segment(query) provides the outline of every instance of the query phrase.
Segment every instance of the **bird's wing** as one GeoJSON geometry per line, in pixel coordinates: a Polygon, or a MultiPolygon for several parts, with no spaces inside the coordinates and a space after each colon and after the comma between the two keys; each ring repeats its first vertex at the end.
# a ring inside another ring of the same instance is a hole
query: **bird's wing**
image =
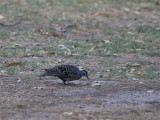
{"type": "Polygon", "coordinates": [[[50,69],[45,69],[46,73],[46,75],[52,76],[56,76],[60,73],[56,70],[58,69],[52,68],[50,69]]]}
{"type": "Polygon", "coordinates": [[[55,67],[56,69],[57,72],[58,70],[59,75],[65,77],[65,78],[72,77],[78,74],[79,70],[76,66],[68,65],[62,65],[55,67]]]}
{"type": "Polygon", "coordinates": [[[76,79],[74,78],[78,77],[79,70],[78,67],[71,65],[58,65],[53,68],[49,69],[45,69],[46,72],[45,75],[52,76],[56,76],[60,78],[61,79],[68,79],[66,78],[71,79],[76,79]]]}

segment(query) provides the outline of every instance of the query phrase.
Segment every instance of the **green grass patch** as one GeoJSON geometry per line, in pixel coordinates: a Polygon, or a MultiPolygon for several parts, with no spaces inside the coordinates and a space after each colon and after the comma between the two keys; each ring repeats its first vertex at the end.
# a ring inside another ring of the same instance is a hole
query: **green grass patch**
{"type": "Polygon", "coordinates": [[[159,57],[160,55],[160,51],[144,51],[146,52],[141,52],[141,54],[153,57],[159,57]]]}
{"type": "MultiPolygon", "coordinates": [[[[0,16],[4,17],[4,23],[11,23],[17,20],[17,16],[22,16],[24,19],[21,24],[13,27],[4,27],[0,26],[0,34],[1,38],[0,43],[0,56],[4,59],[24,58],[24,57],[32,60],[34,57],[47,58],[65,59],[78,61],[77,64],[84,59],[84,64],[90,63],[91,66],[94,66],[94,62],[99,65],[98,68],[102,70],[98,71],[91,71],[91,75],[95,78],[96,77],[100,78],[107,77],[118,77],[125,78],[130,77],[129,74],[130,70],[135,69],[135,72],[139,72],[148,64],[152,65],[152,63],[135,61],[129,61],[133,64],[138,62],[140,65],[139,67],[125,66],[123,62],[122,63],[112,60],[106,62],[105,60],[99,61],[95,60],[92,64],[88,59],[90,56],[99,57],[107,59],[108,57],[117,59],[125,56],[121,56],[121,54],[139,54],[151,57],[160,57],[159,47],[160,48],[159,36],[160,34],[158,16],[158,0],[122,0],[118,1],[112,0],[67,0],[51,1],[53,0],[35,1],[25,0],[19,2],[15,1],[9,2],[4,0],[0,6],[0,16]],[[63,32],[63,36],[55,37],[53,34],[49,35],[46,33],[57,33],[57,31],[50,29],[44,25],[59,24],[64,24],[75,24],[75,26],[68,28],[66,32],[63,32]],[[109,72],[105,72],[108,66],[109,72]],[[141,24],[144,20],[145,25],[141,24]],[[151,14],[156,17],[150,17],[151,14]],[[135,17],[137,20],[133,20],[135,17]]],[[[44,65],[50,64],[45,61],[37,64],[34,60],[30,62],[22,61],[23,66],[14,66],[6,68],[5,69],[8,75],[20,75],[24,75],[24,73],[34,75],[34,71],[26,73],[32,69],[38,70],[44,65]]],[[[158,74],[150,73],[151,79],[158,74]]]]}
{"type": "Polygon", "coordinates": [[[44,68],[42,67],[48,64],[48,62],[46,61],[36,62],[38,61],[24,61],[20,62],[22,64],[20,65],[6,66],[4,66],[10,63],[5,63],[4,62],[3,67],[0,68],[0,71],[4,71],[2,70],[6,71],[5,74],[13,76],[18,76],[16,75],[20,76],[35,75],[37,75],[37,71],[36,73],[35,70],[40,69],[44,68]]]}
{"type": "Polygon", "coordinates": [[[144,75],[137,78],[149,79],[153,79],[160,78],[160,67],[155,65],[153,66],[151,66],[146,69],[144,75]]]}

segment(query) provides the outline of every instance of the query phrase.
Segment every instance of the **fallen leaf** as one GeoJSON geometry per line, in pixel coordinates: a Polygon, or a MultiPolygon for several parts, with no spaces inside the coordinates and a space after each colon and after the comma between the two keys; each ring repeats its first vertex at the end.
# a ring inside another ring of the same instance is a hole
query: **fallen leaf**
{"type": "Polygon", "coordinates": [[[49,50],[45,50],[45,53],[54,55],[55,53],[49,50]]]}
{"type": "Polygon", "coordinates": [[[133,68],[132,68],[128,71],[131,73],[133,73],[137,70],[133,68]]]}
{"type": "Polygon", "coordinates": [[[39,43],[34,43],[33,46],[41,46],[41,44],[39,43]]]}
{"type": "Polygon", "coordinates": [[[75,26],[75,24],[58,24],[54,25],[50,25],[52,26],[50,28],[57,31],[58,32],[66,32],[67,31],[67,27],[68,28],[75,26]]]}
{"type": "Polygon", "coordinates": [[[73,113],[71,112],[64,112],[63,115],[68,116],[73,115],[73,113]]]}
{"type": "Polygon", "coordinates": [[[137,15],[138,15],[142,14],[138,11],[135,11],[133,12],[137,15]]]}
{"type": "Polygon", "coordinates": [[[127,12],[130,12],[130,9],[125,7],[122,7],[123,10],[127,12]]]}
{"type": "Polygon", "coordinates": [[[59,32],[52,35],[55,37],[61,37],[63,35],[62,32],[59,32]]]}
{"type": "Polygon", "coordinates": [[[80,36],[82,34],[78,31],[73,31],[73,34],[77,36],[80,36]]]}
{"type": "Polygon", "coordinates": [[[74,115],[75,117],[79,117],[79,115],[77,114],[74,115]]]}
{"type": "Polygon", "coordinates": [[[93,47],[88,51],[92,52],[97,48],[93,47]]]}
{"type": "Polygon", "coordinates": [[[133,67],[140,67],[140,64],[139,63],[135,63],[131,64],[132,63],[126,63],[126,66],[133,67]]]}
{"type": "Polygon", "coordinates": [[[124,12],[122,10],[116,9],[112,9],[111,11],[105,12],[95,12],[89,13],[90,15],[99,16],[108,17],[109,16],[120,17],[124,16],[124,12]]]}
{"type": "Polygon", "coordinates": [[[57,32],[59,33],[53,32],[45,32],[47,33],[43,33],[42,35],[47,36],[48,38],[48,36],[61,37],[63,35],[62,32],[57,32]]]}
{"type": "Polygon", "coordinates": [[[12,62],[14,63],[10,63],[2,67],[8,67],[20,65],[21,67],[23,64],[24,63],[16,62],[12,62]]]}
{"type": "Polygon", "coordinates": [[[113,43],[109,41],[109,40],[104,40],[104,41],[106,44],[113,43]]]}
{"type": "Polygon", "coordinates": [[[88,101],[91,100],[91,97],[87,96],[83,99],[88,101]]]}
{"type": "Polygon", "coordinates": [[[14,42],[12,46],[15,47],[25,47],[23,45],[19,44],[14,44],[14,42]]]}
{"type": "Polygon", "coordinates": [[[2,15],[0,15],[0,19],[3,19],[5,17],[2,15]]]}
{"type": "Polygon", "coordinates": [[[144,76],[144,74],[138,73],[132,75],[135,76],[139,77],[144,76]]]}
{"type": "Polygon", "coordinates": [[[106,12],[94,12],[90,13],[90,15],[101,16],[107,17],[110,16],[110,13],[106,12]]]}
{"type": "Polygon", "coordinates": [[[7,71],[3,70],[0,71],[0,75],[4,76],[2,75],[7,75],[7,71]]]}
{"type": "Polygon", "coordinates": [[[129,87],[122,87],[123,89],[127,89],[129,87]]]}
{"type": "Polygon", "coordinates": [[[144,7],[141,8],[147,10],[150,8],[148,6],[144,6],[144,7]]]}
{"type": "Polygon", "coordinates": [[[139,84],[143,84],[143,82],[139,82],[139,84]]]}
{"type": "Polygon", "coordinates": [[[44,30],[42,28],[38,28],[34,31],[37,32],[42,32],[44,30]]]}

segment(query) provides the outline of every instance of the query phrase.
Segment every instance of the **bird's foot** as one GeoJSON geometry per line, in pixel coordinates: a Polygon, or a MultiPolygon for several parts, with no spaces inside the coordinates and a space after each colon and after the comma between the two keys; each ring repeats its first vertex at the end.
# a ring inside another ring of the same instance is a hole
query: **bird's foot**
{"type": "Polygon", "coordinates": [[[65,80],[64,82],[63,80],[64,85],[67,85],[65,80]]]}

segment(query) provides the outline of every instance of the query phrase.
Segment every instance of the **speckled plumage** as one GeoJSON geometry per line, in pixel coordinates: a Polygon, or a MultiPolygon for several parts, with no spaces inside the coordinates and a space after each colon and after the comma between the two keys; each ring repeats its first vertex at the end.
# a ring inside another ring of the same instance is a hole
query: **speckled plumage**
{"type": "Polygon", "coordinates": [[[54,67],[49,69],[45,69],[45,73],[39,76],[55,76],[59,78],[63,81],[63,82],[65,85],[67,80],[68,81],[79,80],[82,76],[86,76],[89,80],[88,76],[88,72],[85,70],[80,71],[79,68],[73,65],[58,65],[54,67]]]}

